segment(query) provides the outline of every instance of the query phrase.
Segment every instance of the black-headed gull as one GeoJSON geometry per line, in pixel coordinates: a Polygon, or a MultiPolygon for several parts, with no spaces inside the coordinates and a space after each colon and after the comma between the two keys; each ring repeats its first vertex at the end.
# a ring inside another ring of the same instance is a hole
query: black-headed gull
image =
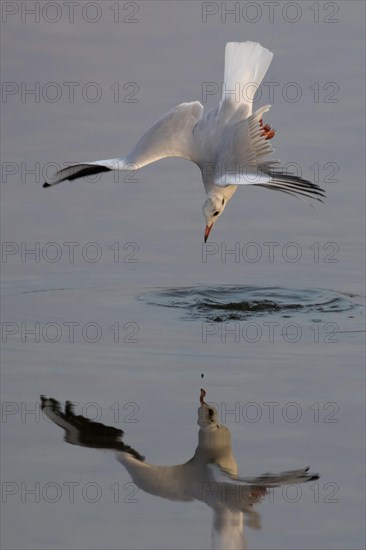
{"type": "Polygon", "coordinates": [[[238,478],[238,466],[232,450],[230,430],[219,422],[217,410],[204,400],[206,392],[201,389],[197,423],[200,427],[197,447],[193,456],[187,463],[171,466],[157,466],[144,462],[144,457],[132,448],[124,444],[121,439],[123,432],[74,414],[71,403],[67,402],[63,414],[58,401],[41,396],[42,409],[48,418],[65,430],[65,441],[72,444],[89,447],[115,450],[118,461],[124,465],[136,485],[145,492],[174,501],[202,501],[213,509],[212,549],[236,550],[246,548],[243,521],[245,513],[249,527],[260,528],[260,516],[253,508],[253,504],[257,503],[265,496],[267,488],[288,484],[296,484],[318,479],[320,475],[308,473],[308,468],[274,474],[266,474],[253,478],[238,478]]]}
{"type": "Polygon", "coordinates": [[[49,187],[65,180],[72,180],[101,172],[113,170],[138,170],[147,165],[167,157],[181,157],[196,163],[200,168],[207,198],[203,206],[203,212],[206,223],[204,238],[206,242],[212,227],[222,213],[239,185],[257,185],[295,195],[301,198],[312,198],[321,201],[324,191],[317,185],[301,178],[283,171],[279,166],[279,161],[267,158],[273,151],[269,140],[276,134],[269,125],[262,122],[263,114],[270,109],[270,105],[263,106],[252,115],[252,107],[254,96],[272,60],[273,53],[258,43],[248,41],[243,43],[231,42],[226,44],[225,57],[225,71],[222,98],[217,108],[204,113],[203,105],[198,101],[180,104],[164,115],[148,129],[131,152],[125,157],[74,164],[58,171],[55,176],[47,180],[43,187],[49,187]]]}

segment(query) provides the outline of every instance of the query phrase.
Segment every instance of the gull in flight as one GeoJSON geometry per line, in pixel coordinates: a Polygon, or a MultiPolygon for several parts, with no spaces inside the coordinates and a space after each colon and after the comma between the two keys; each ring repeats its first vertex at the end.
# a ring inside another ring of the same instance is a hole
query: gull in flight
{"type": "Polygon", "coordinates": [[[158,160],[170,157],[180,157],[192,161],[200,168],[207,198],[203,206],[203,212],[206,224],[204,238],[206,242],[213,226],[234,194],[238,185],[255,185],[287,193],[302,198],[311,198],[321,201],[325,195],[323,190],[317,185],[280,169],[280,162],[267,158],[273,151],[270,141],[276,133],[269,124],[263,124],[262,116],[270,109],[270,105],[263,106],[253,114],[252,107],[255,93],[264,77],[273,57],[273,53],[258,43],[248,41],[243,43],[231,42],[226,44],[225,57],[225,74],[221,101],[217,107],[207,112],[199,101],[183,103],[170,110],[148,129],[131,152],[125,157],[74,164],[60,170],[44,183],[44,187],[49,187],[66,180],[73,180],[86,176],[112,170],[137,170],[158,160]],[[239,89],[239,94],[233,94],[233,90],[239,89]]]}
{"type": "Polygon", "coordinates": [[[185,463],[173,466],[156,466],[145,462],[145,458],[132,448],[124,444],[121,438],[123,431],[92,421],[80,415],[75,416],[71,402],[67,402],[63,413],[58,401],[41,396],[41,408],[48,418],[65,430],[65,441],[74,445],[115,450],[118,461],[126,468],[137,487],[150,494],[174,501],[187,501],[198,500],[213,508],[212,549],[241,550],[246,548],[244,533],[244,514],[250,527],[260,529],[260,516],[253,508],[253,504],[258,503],[266,494],[268,488],[289,484],[296,484],[316,480],[320,475],[307,472],[309,468],[273,474],[268,473],[252,478],[238,477],[238,469],[231,445],[231,430],[219,423],[217,409],[204,401],[206,392],[201,389],[197,423],[200,427],[198,435],[198,445],[192,458],[185,463]]]}

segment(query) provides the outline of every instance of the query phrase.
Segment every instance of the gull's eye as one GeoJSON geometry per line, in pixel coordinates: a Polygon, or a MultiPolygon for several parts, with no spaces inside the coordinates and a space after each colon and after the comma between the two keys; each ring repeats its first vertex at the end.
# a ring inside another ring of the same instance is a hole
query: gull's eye
{"type": "Polygon", "coordinates": [[[224,205],[225,199],[222,199],[222,205],[224,205]]]}
{"type": "Polygon", "coordinates": [[[215,212],[214,212],[213,216],[216,216],[220,213],[217,211],[215,212]]]}
{"type": "Polygon", "coordinates": [[[208,408],[208,413],[210,421],[213,417],[214,415],[214,411],[211,407],[209,410],[208,408]]]}

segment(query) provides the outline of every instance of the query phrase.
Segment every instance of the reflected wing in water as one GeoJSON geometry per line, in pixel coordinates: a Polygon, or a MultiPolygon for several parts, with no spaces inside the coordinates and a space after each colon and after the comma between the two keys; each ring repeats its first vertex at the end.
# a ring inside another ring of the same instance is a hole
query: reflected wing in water
{"type": "Polygon", "coordinates": [[[57,425],[61,427],[65,430],[64,440],[71,444],[85,447],[121,451],[128,453],[135,458],[141,461],[145,459],[141,454],[131,447],[124,444],[122,438],[124,432],[120,429],[110,427],[98,422],[93,421],[81,415],[75,415],[73,406],[70,401],[66,401],[64,412],[61,409],[60,403],[54,399],[41,396],[41,408],[45,415],[57,425]]]}
{"type": "Polygon", "coordinates": [[[257,477],[240,478],[231,475],[216,465],[210,463],[209,468],[213,477],[216,482],[229,483],[246,486],[248,487],[252,486],[268,488],[282,486],[280,485],[302,483],[312,481],[319,479],[319,474],[308,473],[309,471],[309,467],[302,469],[283,472],[276,474],[267,473],[257,477]]]}

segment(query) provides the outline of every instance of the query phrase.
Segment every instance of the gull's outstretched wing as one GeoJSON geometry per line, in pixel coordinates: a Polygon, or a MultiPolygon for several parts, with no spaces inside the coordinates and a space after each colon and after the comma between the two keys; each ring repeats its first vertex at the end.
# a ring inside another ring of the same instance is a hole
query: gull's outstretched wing
{"type": "Polygon", "coordinates": [[[67,401],[63,412],[57,400],[41,396],[41,408],[44,414],[57,425],[65,430],[64,440],[71,444],[79,446],[116,451],[116,457],[120,463],[124,465],[132,479],[139,488],[151,494],[175,501],[192,501],[193,497],[189,492],[190,483],[194,477],[194,469],[190,463],[174,466],[157,466],[144,462],[145,458],[133,448],[127,445],[122,441],[123,431],[114,427],[110,427],[98,422],[92,421],[81,415],[75,415],[72,403],[67,401]]]}
{"type": "Polygon", "coordinates": [[[114,427],[110,427],[98,422],[92,421],[81,415],[75,415],[73,406],[71,402],[67,401],[63,412],[58,401],[54,399],[41,396],[41,409],[46,416],[57,425],[61,427],[65,430],[64,440],[69,443],[74,445],[86,447],[118,451],[122,451],[131,455],[136,460],[143,461],[144,457],[133,448],[124,444],[122,440],[123,431],[114,427]]]}
{"type": "Polygon", "coordinates": [[[202,115],[203,107],[199,101],[183,103],[170,110],[151,126],[140,139],[135,147],[127,157],[79,163],[60,170],[43,185],[49,187],[65,180],[73,180],[82,177],[112,170],[136,170],[161,159],[169,157],[181,157],[195,162],[197,153],[194,141],[193,130],[202,115]]]}
{"type": "Polygon", "coordinates": [[[285,471],[277,474],[265,473],[260,476],[252,478],[253,477],[244,478],[233,476],[215,464],[210,464],[208,467],[211,473],[213,480],[217,483],[231,483],[238,487],[241,486],[248,486],[268,488],[275,487],[287,484],[292,484],[303,483],[319,479],[319,474],[309,473],[309,467],[297,470],[285,471]]]}
{"type": "Polygon", "coordinates": [[[158,466],[137,460],[128,453],[117,453],[117,459],[126,469],[129,473],[134,483],[141,489],[146,492],[156,496],[174,501],[193,501],[191,486],[194,482],[195,478],[194,467],[192,468],[190,462],[184,464],[172,466],[158,466]]]}
{"type": "Polygon", "coordinates": [[[306,202],[306,198],[313,199],[322,202],[325,197],[325,192],[320,186],[295,175],[272,168],[261,163],[258,167],[252,166],[246,166],[243,171],[233,173],[225,173],[215,177],[214,183],[219,186],[224,187],[228,185],[255,185],[266,188],[283,192],[304,200],[306,202]]]}
{"type": "MultiPolygon", "coordinates": [[[[254,529],[260,529],[261,525],[260,516],[253,506],[263,500],[267,493],[267,489],[288,484],[297,484],[317,480],[320,475],[308,473],[308,468],[304,469],[284,472],[277,474],[264,474],[261,476],[253,478],[239,478],[229,473],[216,464],[209,464],[208,468],[211,480],[209,484],[209,499],[207,499],[207,504],[214,508],[216,507],[220,510],[227,510],[228,514],[228,518],[232,517],[235,522],[235,514],[244,514],[247,525],[254,529]]],[[[229,518],[226,523],[228,527],[226,531],[230,536],[229,522],[229,518]]]]}
{"type": "Polygon", "coordinates": [[[228,185],[256,185],[284,192],[300,198],[306,197],[321,201],[325,194],[321,187],[300,177],[281,171],[278,160],[267,158],[274,150],[262,127],[260,122],[264,113],[270,109],[269,105],[261,108],[248,118],[242,121],[233,129],[228,128],[227,132],[224,131],[217,149],[219,153],[215,169],[214,184],[224,187],[228,185]]]}
{"type": "MultiPolygon", "coordinates": [[[[274,151],[271,145],[270,140],[266,139],[262,128],[260,124],[263,114],[269,110],[271,106],[267,105],[257,110],[256,113],[241,121],[228,124],[222,129],[221,134],[216,146],[217,154],[215,181],[218,185],[226,185],[232,182],[233,178],[240,179],[236,176],[245,168],[250,167],[256,167],[263,159],[274,151]],[[231,180],[225,181],[224,176],[231,180]]],[[[279,161],[271,160],[270,165],[275,164],[279,161]]]]}

